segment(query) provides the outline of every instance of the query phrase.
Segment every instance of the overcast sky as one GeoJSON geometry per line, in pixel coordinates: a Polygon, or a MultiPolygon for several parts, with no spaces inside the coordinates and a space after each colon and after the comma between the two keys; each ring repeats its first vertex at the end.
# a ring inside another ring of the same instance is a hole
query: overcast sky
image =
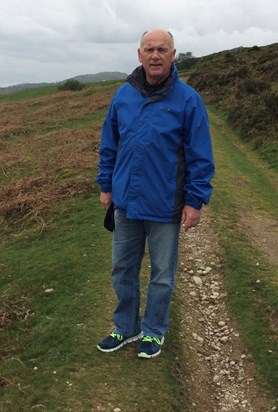
{"type": "Polygon", "coordinates": [[[164,28],[171,31],[174,36],[177,53],[191,52],[197,57],[241,46],[248,47],[256,45],[261,46],[278,42],[278,0],[66,0],[0,0],[0,87],[27,82],[55,82],[79,75],[109,71],[118,71],[129,73],[138,65],[137,54],[138,41],[143,31],[153,28],[164,28]]]}

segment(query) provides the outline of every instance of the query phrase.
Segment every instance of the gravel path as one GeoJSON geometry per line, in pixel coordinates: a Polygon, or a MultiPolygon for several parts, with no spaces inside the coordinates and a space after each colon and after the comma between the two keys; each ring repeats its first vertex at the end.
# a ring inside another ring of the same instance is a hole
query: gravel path
{"type": "Polygon", "coordinates": [[[190,389],[194,412],[263,412],[278,411],[277,405],[263,393],[254,379],[255,373],[254,365],[243,344],[235,322],[232,318],[227,306],[225,288],[223,282],[223,268],[221,262],[221,252],[216,234],[213,229],[207,212],[203,218],[202,223],[192,230],[181,232],[180,251],[180,264],[177,288],[182,299],[182,309],[180,315],[182,326],[181,337],[184,341],[190,376],[187,383],[190,389]]]}

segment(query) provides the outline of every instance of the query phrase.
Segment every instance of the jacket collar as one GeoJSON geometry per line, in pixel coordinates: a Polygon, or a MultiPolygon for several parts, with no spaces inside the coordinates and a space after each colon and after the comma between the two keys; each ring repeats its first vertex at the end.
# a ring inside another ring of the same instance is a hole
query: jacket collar
{"type": "Polygon", "coordinates": [[[176,66],[173,64],[171,72],[168,78],[159,85],[155,87],[150,86],[146,81],[145,71],[142,65],[137,67],[127,78],[127,82],[129,83],[143,94],[143,96],[149,98],[152,102],[160,100],[167,96],[173,86],[173,83],[178,77],[176,66]]]}

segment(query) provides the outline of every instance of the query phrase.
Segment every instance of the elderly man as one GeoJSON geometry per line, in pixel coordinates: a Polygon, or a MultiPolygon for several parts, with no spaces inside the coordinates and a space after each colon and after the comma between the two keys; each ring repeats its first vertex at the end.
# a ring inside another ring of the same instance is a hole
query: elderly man
{"type": "Polygon", "coordinates": [[[112,280],[118,302],[114,312],[115,329],[110,335],[98,343],[97,348],[103,352],[112,352],[126,344],[140,339],[137,355],[142,358],[151,358],[160,354],[169,319],[169,308],[174,288],[178,256],[179,231],[182,224],[186,230],[199,224],[203,204],[207,204],[212,192],[210,181],[214,173],[214,167],[211,140],[206,110],[200,97],[191,87],[180,81],[174,64],[175,52],[173,36],[169,31],[154,29],[143,34],[138,51],[140,65],[128,76],[126,84],[119,88],[115,94],[104,122],[101,141],[99,169],[97,181],[101,188],[100,200],[104,208],[108,209],[112,201],[115,206],[115,226],[112,245],[112,280]],[[150,280],[148,285],[146,307],[142,319],[140,312],[140,271],[147,240],[151,264],[150,280]]]}

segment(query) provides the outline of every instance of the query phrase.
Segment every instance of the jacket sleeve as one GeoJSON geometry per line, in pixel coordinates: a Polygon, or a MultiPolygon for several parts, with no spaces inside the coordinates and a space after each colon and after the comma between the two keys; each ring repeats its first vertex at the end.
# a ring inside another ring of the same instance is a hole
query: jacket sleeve
{"type": "Polygon", "coordinates": [[[204,105],[200,96],[197,94],[191,97],[192,101],[189,105],[189,111],[186,116],[186,123],[185,128],[186,132],[185,145],[185,204],[193,207],[200,210],[203,204],[208,204],[212,191],[212,187],[210,181],[214,174],[214,163],[211,138],[209,126],[208,116],[204,105]]]}
{"type": "Polygon", "coordinates": [[[108,110],[103,126],[101,135],[100,152],[100,161],[98,165],[99,168],[99,172],[96,179],[97,182],[100,186],[102,192],[112,192],[112,176],[116,159],[117,149],[119,139],[119,135],[117,123],[117,116],[115,107],[115,103],[114,98],[108,110]]]}

